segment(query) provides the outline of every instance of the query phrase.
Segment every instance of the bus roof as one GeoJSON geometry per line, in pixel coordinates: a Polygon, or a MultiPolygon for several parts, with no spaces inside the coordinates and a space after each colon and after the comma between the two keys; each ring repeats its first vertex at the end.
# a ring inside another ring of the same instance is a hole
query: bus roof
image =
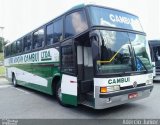
{"type": "Polygon", "coordinates": [[[57,17],[56,17],[48,22],[42,25],[37,28],[36,28],[33,30],[23,35],[21,36],[23,37],[20,37],[17,39],[13,41],[6,44],[5,46],[7,46],[13,43],[14,42],[19,40],[23,38],[27,35],[44,26],[47,24],[48,24],[53,21],[60,17],[64,16],[63,15],[72,11],[84,8],[88,6],[93,6],[102,7],[108,9],[115,10],[121,12],[126,13],[130,15],[132,15],[136,17],[137,17],[137,16],[131,13],[128,13],[128,12],[113,8],[112,8],[102,5],[96,3],[92,3],[88,2],[90,3],[85,3],[79,4],[75,6],[74,6],[70,9],[57,17]]]}
{"type": "Polygon", "coordinates": [[[84,3],[77,5],[73,7],[66,12],[65,13],[76,10],[76,9],[80,9],[84,8],[88,6],[93,6],[102,7],[108,9],[119,11],[125,13],[130,14],[128,15],[132,15],[136,17],[137,17],[137,16],[131,13],[121,10],[109,7],[99,4],[95,3],[84,3]]]}

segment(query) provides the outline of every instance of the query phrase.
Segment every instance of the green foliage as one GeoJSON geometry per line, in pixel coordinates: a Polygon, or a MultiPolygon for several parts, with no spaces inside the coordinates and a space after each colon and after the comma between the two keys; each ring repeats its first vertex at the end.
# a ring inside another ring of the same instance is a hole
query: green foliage
{"type": "Polygon", "coordinates": [[[3,39],[4,38],[0,37],[0,52],[4,51],[3,50],[2,48],[3,46],[3,39]]]}
{"type": "Polygon", "coordinates": [[[3,53],[0,53],[0,61],[3,61],[4,59],[3,53]]]}
{"type": "Polygon", "coordinates": [[[4,38],[0,37],[0,53],[3,52],[3,47],[10,41],[5,41],[4,38]]]}
{"type": "Polygon", "coordinates": [[[5,67],[4,66],[0,66],[0,76],[5,74],[5,67]]]}

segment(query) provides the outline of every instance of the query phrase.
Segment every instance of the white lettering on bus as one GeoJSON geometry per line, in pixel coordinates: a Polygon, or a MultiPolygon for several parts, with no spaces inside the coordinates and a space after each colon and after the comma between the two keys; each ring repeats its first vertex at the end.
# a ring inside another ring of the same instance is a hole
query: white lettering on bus
{"type": "Polygon", "coordinates": [[[127,24],[131,24],[131,19],[127,18],[128,17],[121,16],[110,14],[109,17],[112,22],[115,22],[127,24]]]}

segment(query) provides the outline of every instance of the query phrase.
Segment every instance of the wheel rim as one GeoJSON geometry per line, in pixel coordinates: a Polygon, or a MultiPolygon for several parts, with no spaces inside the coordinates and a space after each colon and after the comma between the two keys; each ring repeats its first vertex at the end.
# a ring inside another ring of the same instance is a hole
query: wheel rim
{"type": "Polygon", "coordinates": [[[58,93],[58,97],[61,102],[62,100],[62,95],[61,88],[59,86],[58,93]]]}

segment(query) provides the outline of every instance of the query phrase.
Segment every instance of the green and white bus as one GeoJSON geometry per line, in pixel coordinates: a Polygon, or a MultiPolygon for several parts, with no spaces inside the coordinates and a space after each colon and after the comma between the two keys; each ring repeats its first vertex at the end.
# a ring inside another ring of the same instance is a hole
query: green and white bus
{"type": "Polygon", "coordinates": [[[102,109],[126,103],[147,97],[149,96],[153,88],[153,73],[150,58],[147,53],[146,35],[143,31],[140,23],[138,17],[132,14],[118,10],[101,6],[90,4],[86,5],[82,4],[72,8],[65,13],[20,38],[5,46],[5,55],[6,77],[11,80],[14,86],[20,85],[52,95],[56,95],[57,98],[60,104],[77,106],[79,103],[96,109],[102,109]]]}

